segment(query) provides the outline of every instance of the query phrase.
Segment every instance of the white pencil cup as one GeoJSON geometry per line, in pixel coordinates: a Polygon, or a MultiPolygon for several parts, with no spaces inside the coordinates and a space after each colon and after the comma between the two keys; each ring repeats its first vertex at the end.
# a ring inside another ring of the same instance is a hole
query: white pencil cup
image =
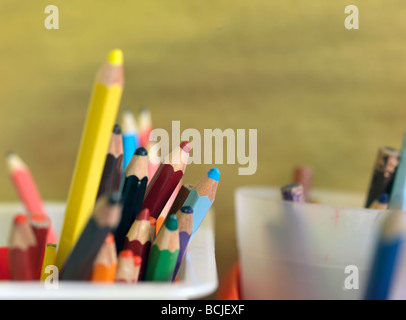
{"type": "MultiPolygon", "coordinates": [[[[379,210],[363,209],[363,195],[331,191],[315,190],[311,194],[323,204],[305,203],[301,204],[281,200],[280,188],[270,187],[244,187],[236,190],[235,195],[238,251],[241,268],[241,299],[363,299],[369,272],[381,224],[388,210],[379,210]]],[[[390,299],[406,299],[406,245],[403,245],[391,293],[390,299]]]]}

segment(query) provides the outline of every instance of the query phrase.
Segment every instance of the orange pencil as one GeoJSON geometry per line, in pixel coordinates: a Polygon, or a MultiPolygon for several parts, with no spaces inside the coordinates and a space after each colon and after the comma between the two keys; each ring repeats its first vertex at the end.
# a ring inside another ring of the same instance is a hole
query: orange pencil
{"type": "Polygon", "coordinates": [[[91,277],[91,281],[96,282],[114,282],[117,268],[117,255],[115,245],[114,237],[112,233],[109,233],[106,238],[95,260],[93,269],[91,277]]]}
{"type": "MultiPolygon", "coordinates": [[[[11,180],[13,183],[16,191],[21,201],[29,213],[36,213],[41,214],[47,216],[41,195],[29,168],[22,160],[19,156],[12,152],[9,152],[6,156],[6,160],[11,180]]],[[[51,224],[47,239],[47,243],[52,243],[57,242],[58,238],[51,224]]]]}
{"type": "Polygon", "coordinates": [[[118,260],[117,272],[116,273],[115,280],[116,282],[120,282],[129,283],[134,282],[134,271],[135,273],[134,257],[133,252],[130,250],[122,250],[119,255],[118,260]]]}

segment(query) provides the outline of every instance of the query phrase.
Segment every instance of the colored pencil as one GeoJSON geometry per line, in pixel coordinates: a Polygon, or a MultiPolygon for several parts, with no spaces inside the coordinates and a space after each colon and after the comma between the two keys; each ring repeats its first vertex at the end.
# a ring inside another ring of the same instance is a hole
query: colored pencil
{"type": "Polygon", "coordinates": [[[96,199],[105,194],[109,194],[118,190],[121,173],[121,169],[123,160],[123,147],[121,133],[121,128],[117,123],[114,127],[110,142],[100,183],[98,193],[96,199]]]}
{"type": "Polygon", "coordinates": [[[55,243],[47,243],[42,264],[41,275],[40,279],[41,281],[45,281],[46,279],[50,274],[47,270],[48,265],[49,266],[54,265],[55,261],[56,251],[57,244],[55,243]]]}
{"type": "MultiPolygon", "coordinates": [[[[28,167],[17,154],[10,152],[6,155],[6,159],[10,177],[14,185],[16,191],[21,201],[25,207],[28,213],[34,213],[41,214],[47,216],[46,212],[41,195],[30,170],[28,167]]],[[[50,224],[50,231],[48,235],[47,242],[57,242],[57,237],[56,233],[50,224]]]]}
{"type": "Polygon", "coordinates": [[[403,245],[402,224],[402,212],[397,210],[389,213],[382,225],[381,231],[375,251],[365,293],[365,300],[384,300],[389,299],[394,276],[396,272],[398,261],[398,257],[400,254],[401,246],[403,245]]]}
{"type": "Polygon", "coordinates": [[[6,246],[2,247],[0,247],[0,280],[10,280],[11,276],[10,274],[9,259],[9,248],[6,246]]]}
{"type": "Polygon", "coordinates": [[[68,258],[60,273],[60,280],[89,280],[92,272],[95,259],[108,234],[116,227],[120,219],[121,209],[120,197],[119,193],[113,193],[108,198],[105,196],[101,197],[97,202],[95,206],[94,211],[68,258]]]}
{"type": "Polygon", "coordinates": [[[150,281],[171,281],[179,252],[179,237],[178,222],[175,214],[171,214],[166,220],[165,224],[160,231],[151,247],[150,254],[148,260],[145,280],[150,281]]]}
{"type": "Polygon", "coordinates": [[[148,257],[150,249],[151,243],[149,211],[148,209],[143,209],[138,216],[132,225],[126,236],[124,244],[124,250],[131,250],[135,256],[140,256],[143,262],[140,267],[139,276],[139,281],[144,279],[146,264],[148,257]]]}
{"type": "Polygon", "coordinates": [[[45,251],[47,243],[47,237],[49,230],[50,221],[46,216],[39,214],[31,213],[33,214],[29,214],[29,223],[34,233],[36,239],[35,258],[35,272],[37,279],[40,279],[42,267],[42,263],[44,258],[45,251]]]}
{"type": "Polygon", "coordinates": [[[400,152],[394,148],[386,147],[380,147],[377,156],[375,165],[366,200],[365,207],[368,208],[372,203],[375,200],[383,193],[391,194],[393,183],[397,168],[399,164],[400,158],[400,152]]]}
{"type": "Polygon", "coordinates": [[[147,152],[144,147],[139,147],[135,152],[125,172],[126,177],[122,193],[123,203],[123,208],[120,222],[115,233],[116,250],[119,252],[123,249],[125,238],[131,226],[135,220],[141,209],[147,187],[148,175],[147,177],[148,167],[147,152]]]}
{"type": "Polygon", "coordinates": [[[179,252],[174,271],[172,278],[172,281],[174,281],[178,275],[179,269],[182,262],[185,254],[190,242],[191,237],[193,230],[193,211],[192,207],[188,206],[183,206],[177,213],[179,236],[179,252]]]}
{"type": "Polygon", "coordinates": [[[303,202],[305,202],[303,187],[301,184],[290,184],[286,185],[281,188],[282,198],[284,200],[302,203],[303,202]]]}
{"type": "Polygon", "coordinates": [[[293,179],[293,183],[296,184],[301,184],[303,187],[304,197],[307,201],[311,198],[310,195],[312,190],[313,176],[313,169],[309,166],[301,165],[303,166],[299,166],[294,169],[293,179]]]}
{"type": "Polygon", "coordinates": [[[165,159],[158,169],[147,188],[142,208],[148,208],[152,217],[157,218],[174,191],[181,179],[186,169],[188,159],[190,150],[190,144],[187,142],[182,142],[179,146],[174,149],[165,159]]]}
{"type": "Polygon", "coordinates": [[[374,209],[385,210],[388,208],[389,195],[386,193],[382,193],[377,199],[373,201],[369,207],[370,209],[374,209]]]}
{"type": "Polygon", "coordinates": [[[139,142],[139,138],[137,126],[135,118],[133,114],[130,110],[127,109],[122,112],[122,127],[123,131],[122,136],[122,141],[124,154],[123,163],[123,170],[125,170],[130,162],[135,151],[140,145],[139,142]]]}
{"type": "Polygon", "coordinates": [[[91,276],[91,281],[96,282],[105,282],[109,283],[114,282],[117,268],[117,254],[115,245],[114,236],[112,233],[109,233],[106,238],[97,255],[95,259],[91,276]]]}
{"type": "Polygon", "coordinates": [[[216,168],[211,168],[208,172],[194,187],[190,192],[183,205],[184,206],[190,206],[193,210],[193,229],[192,236],[194,235],[203,221],[213,203],[214,202],[218,186],[220,175],[220,171],[216,168]]]}
{"type": "Polygon", "coordinates": [[[113,127],[122,94],[124,81],[123,72],[123,56],[121,50],[116,49],[112,51],[96,77],[92,97],[88,109],[87,116],[68,197],[66,209],[56,259],[56,265],[60,268],[64,263],[68,255],[72,250],[76,243],[91,215],[95,202],[111,135],[111,131],[113,127]]]}
{"type": "Polygon", "coordinates": [[[150,134],[152,130],[152,120],[151,113],[149,108],[143,107],[139,112],[138,119],[139,117],[139,135],[140,145],[148,150],[150,142],[149,141],[150,134]]]}
{"type": "Polygon", "coordinates": [[[131,250],[122,250],[119,254],[118,258],[117,273],[116,271],[115,281],[118,282],[130,283],[134,282],[134,274],[135,270],[134,260],[134,256],[131,250]]]}
{"type": "Polygon", "coordinates": [[[19,214],[14,217],[12,229],[9,241],[9,253],[10,275],[10,280],[28,281],[37,280],[36,267],[36,247],[37,245],[34,233],[30,225],[27,217],[23,214],[19,214]]]}

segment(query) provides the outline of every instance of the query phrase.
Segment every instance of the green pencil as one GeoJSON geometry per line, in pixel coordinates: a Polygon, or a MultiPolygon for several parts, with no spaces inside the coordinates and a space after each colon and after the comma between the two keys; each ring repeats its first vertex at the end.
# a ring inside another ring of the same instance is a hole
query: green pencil
{"type": "Polygon", "coordinates": [[[150,255],[148,261],[146,272],[145,280],[150,281],[171,281],[174,270],[179,253],[179,234],[177,218],[175,214],[171,214],[167,219],[164,226],[161,229],[151,247],[150,255]]]}

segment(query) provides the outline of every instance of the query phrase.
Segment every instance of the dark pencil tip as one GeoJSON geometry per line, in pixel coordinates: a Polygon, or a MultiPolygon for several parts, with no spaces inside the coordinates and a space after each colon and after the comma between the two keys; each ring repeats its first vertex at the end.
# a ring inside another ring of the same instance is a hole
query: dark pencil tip
{"type": "Polygon", "coordinates": [[[383,204],[387,204],[389,201],[389,197],[388,193],[383,193],[378,197],[378,201],[383,204]]]}
{"type": "Polygon", "coordinates": [[[119,192],[115,192],[111,194],[110,195],[108,199],[108,203],[111,205],[113,205],[119,203],[121,200],[121,193],[119,192]]]}
{"type": "Polygon", "coordinates": [[[10,156],[14,155],[14,152],[10,151],[7,151],[5,154],[5,156],[6,158],[10,156]]]}
{"type": "Polygon", "coordinates": [[[176,214],[170,214],[166,221],[165,225],[168,230],[173,231],[177,229],[178,227],[178,223],[177,219],[176,214]]]}
{"type": "Polygon", "coordinates": [[[148,154],[146,149],[144,147],[140,147],[136,149],[134,154],[138,156],[146,156],[148,154]]]}
{"type": "Polygon", "coordinates": [[[113,129],[113,133],[116,134],[121,134],[121,126],[119,124],[115,124],[113,129]]]}
{"type": "Polygon", "coordinates": [[[193,210],[191,206],[184,206],[181,208],[181,212],[183,213],[190,214],[188,213],[193,213],[193,210]]]}

